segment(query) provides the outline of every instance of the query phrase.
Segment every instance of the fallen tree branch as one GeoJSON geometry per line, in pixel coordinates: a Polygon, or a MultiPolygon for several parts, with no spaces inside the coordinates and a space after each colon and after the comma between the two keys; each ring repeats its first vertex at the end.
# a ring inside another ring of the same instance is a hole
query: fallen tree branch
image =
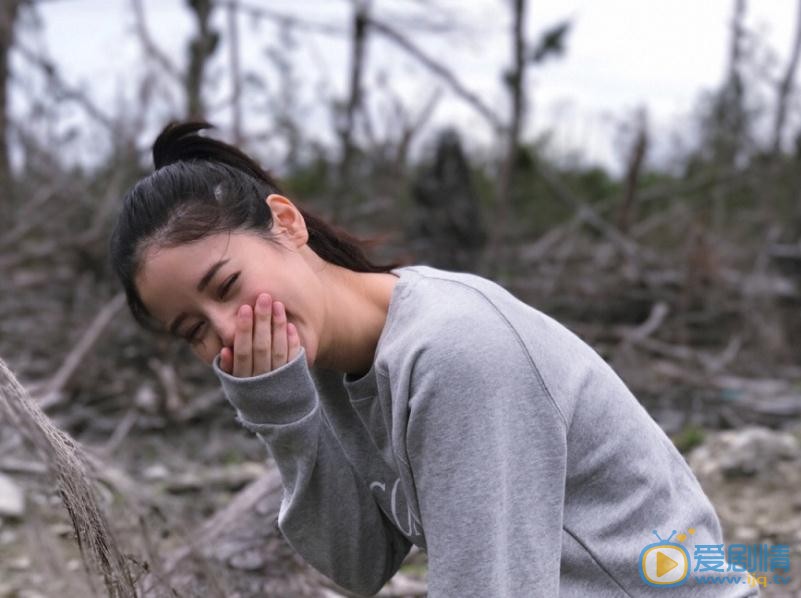
{"type": "Polygon", "coordinates": [[[0,413],[28,440],[44,461],[55,480],[62,500],[74,528],[82,560],[88,573],[97,573],[103,578],[108,595],[114,597],[135,598],[136,594],[133,577],[123,552],[115,537],[104,512],[99,505],[90,463],[85,452],[77,442],[53,424],[31,398],[0,358],[0,413]]]}
{"type": "Polygon", "coordinates": [[[557,177],[543,165],[537,162],[535,167],[538,174],[558,199],[565,203],[575,210],[578,217],[610,241],[625,255],[635,263],[639,263],[639,258],[647,256],[655,260],[651,252],[639,245],[601,217],[588,203],[577,198],[559,181],[557,177]]]}
{"type": "Polygon", "coordinates": [[[70,382],[88,353],[101,336],[103,332],[125,303],[125,293],[119,292],[102,308],[73,349],[67,356],[56,373],[44,387],[39,394],[39,402],[42,409],[48,409],[61,402],[64,398],[60,393],[70,382]]]}

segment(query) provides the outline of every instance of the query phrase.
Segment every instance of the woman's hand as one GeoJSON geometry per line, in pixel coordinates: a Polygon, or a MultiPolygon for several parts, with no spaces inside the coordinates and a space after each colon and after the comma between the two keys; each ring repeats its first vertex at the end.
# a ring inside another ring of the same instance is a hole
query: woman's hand
{"type": "Polygon", "coordinates": [[[220,366],[222,370],[236,377],[250,377],[271,371],[289,362],[296,356],[300,346],[299,336],[294,325],[287,322],[284,306],[280,301],[273,302],[269,294],[263,293],[257,297],[255,310],[249,305],[241,305],[236,316],[236,326],[233,350],[225,346],[221,351],[220,366]]]}

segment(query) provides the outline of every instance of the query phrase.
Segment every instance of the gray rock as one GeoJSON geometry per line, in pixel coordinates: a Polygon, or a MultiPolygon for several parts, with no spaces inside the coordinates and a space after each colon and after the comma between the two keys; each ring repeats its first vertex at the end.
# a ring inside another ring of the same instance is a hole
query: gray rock
{"type": "Polygon", "coordinates": [[[23,492],[19,486],[9,477],[0,472],[0,517],[16,518],[20,518],[24,515],[25,507],[25,501],[23,492]]]}
{"type": "Polygon", "coordinates": [[[801,446],[797,436],[790,433],[757,426],[749,426],[740,429],[721,432],[714,435],[689,454],[688,460],[693,470],[704,478],[769,477],[780,462],[801,460],[801,446]]]}

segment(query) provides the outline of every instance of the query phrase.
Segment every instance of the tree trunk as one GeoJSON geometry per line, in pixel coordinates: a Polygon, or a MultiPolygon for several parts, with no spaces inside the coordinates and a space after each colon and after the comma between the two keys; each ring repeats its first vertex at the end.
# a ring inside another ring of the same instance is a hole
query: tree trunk
{"type": "Polygon", "coordinates": [[[12,207],[13,197],[13,178],[10,165],[8,131],[8,101],[9,53],[13,42],[14,26],[21,0],[4,0],[0,5],[0,162],[0,188],[3,192],[0,196],[0,222],[8,223],[13,211],[12,207]]]}
{"type": "Polygon", "coordinates": [[[333,222],[340,222],[349,202],[349,195],[351,191],[352,163],[355,149],[353,141],[356,114],[363,102],[363,94],[362,83],[368,34],[369,12],[372,0],[356,0],[353,19],[350,80],[349,85],[349,95],[345,109],[344,117],[339,129],[342,150],[337,185],[337,191],[332,216],[333,222]]]}
{"type": "Polygon", "coordinates": [[[239,146],[242,142],[242,126],[241,122],[242,118],[241,95],[241,72],[239,50],[239,38],[238,17],[239,7],[238,0],[233,0],[228,6],[228,25],[230,52],[230,61],[232,89],[232,138],[234,145],[239,146]]]}
{"type": "Polygon", "coordinates": [[[189,41],[189,63],[185,79],[187,99],[187,117],[191,119],[205,119],[205,107],[202,95],[202,89],[206,64],[216,49],[220,35],[209,27],[210,17],[215,4],[210,0],[187,0],[189,6],[197,19],[198,29],[196,35],[189,41]]]}
{"type": "Polygon", "coordinates": [[[635,119],[635,133],[627,164],[623,202],[618,213],[618,227],[622,233],[627,234],[630,226],[634,219],[635,196],[648,146],[647,119],[645,107],[637,112],[635,119]]]}
{"type": "Polygon", "coordinates": [[[784,128],[786,117],[787,105],[793,85],[795,74],[801,53],[801,3],[799,1],[796,16],[796,23],[793,43],[790,60],[788,61],[786,70],[778,89],[777,107],[774,124],[773,139],[772,148],[774,153],[778,154],[781,149],[781,136],[784,128]]]}
{"type": "Polygon", "coordinates": [[[511,209],[511,192],[515,171],[525,106],[525,55],[526,49],[525,34],[526,0],[513,0],[513,24],[512,28],[513,48],[513,66],[506,77],[511,99],[511,114],[509,124],[506,130],[505,151],[500,167],[496,196],[496,211],[490,247],[492,275],[501,278],[510,255],[504,248],[511,239],[504,239],[513,231],[509,231],[509,213],[511,209]]]}

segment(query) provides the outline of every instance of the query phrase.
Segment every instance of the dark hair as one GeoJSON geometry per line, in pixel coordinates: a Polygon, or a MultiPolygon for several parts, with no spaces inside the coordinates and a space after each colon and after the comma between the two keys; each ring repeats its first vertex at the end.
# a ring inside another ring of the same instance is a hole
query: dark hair
{"type": "MultiPolygon", "coordinates": [[[[191,121],[180,123],[174,121],[167,124],[155,141],[152,149],[155,171],[137,182],[123,197],[123,205],[110,239],[110,258],[112,267],[124,288],[128,304],[135,319],[144,327],[154,329],[152,318],[143,303],[134,283],[145,248],[152,244],[162,247],[174,246],[198,240],[210,234],[232,231],[256,231],[269,241],[273,215],[265,199],[272,193],[282,193],[276,181],[251,158],[236,147],[215,139],[199,135],[198,130],[214,127],[205,121],[191,121]]],[[[365,254],[365,247],[376,243],[376,239],[359,239],[299,207],[309,233],[308,246],[325,261],[359,272],[387,272],[403,264],[375,265],[365,254]]]]}

